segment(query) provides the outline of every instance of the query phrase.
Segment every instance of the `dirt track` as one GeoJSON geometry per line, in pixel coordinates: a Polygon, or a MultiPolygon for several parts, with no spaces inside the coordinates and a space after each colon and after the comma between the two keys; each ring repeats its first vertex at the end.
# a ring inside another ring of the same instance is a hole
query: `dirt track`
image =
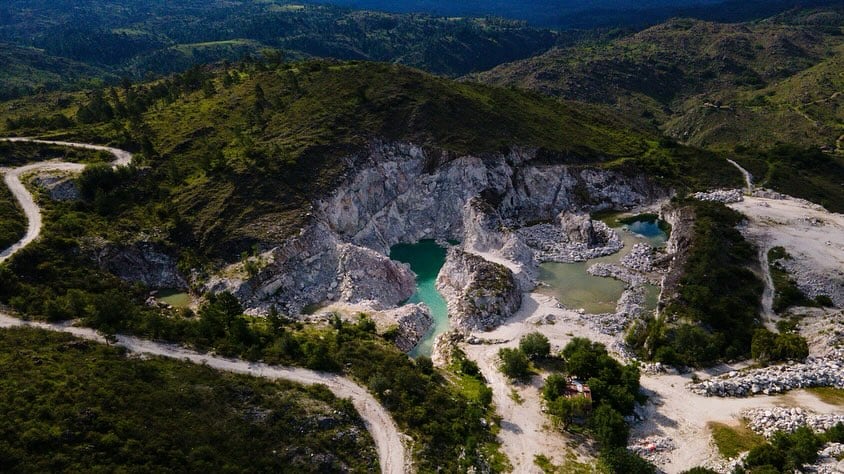
{"type": "MultiPolygon", "coordinates": [[[[282,379],[304,384],[324,384],[338,397],[351,399],[374,439],[382,473],[403,473],[410,470],[410,459],[406,451],[404,439],[390,415],[368,391],[347,378],[300,368],[282,367],[205,355],[176,346],[125,336],[117,336],[117,343],[132,352],[189,361],[193,363],[204,364],[217,369],[272,379],[282,379]]],[[[27,165],[11,169],[0,169],[5,175],[5,182],[22,207],[28,221],[27,232],[21,240],[0,253],[0,263],[9,258],[40,236],[42,222],[40,211],[32,196],[20,180],[22,175],[45,170],[56,170],[79,172],[84,169],[84,165],[57,161],[50,161],[27,165]]],[[[0,313],[0,327],[28,326],[73,334],[78,337],[99,342],[105,342],[104,338],[92,329],[56,324],[28,322],[0,313]]],[[[0,141],[31,142],[105,151],[115,156],[114,166],[125,166],[131,162],[132,154],[126,151],[97,145],[21,138],[9,138],[0,141]]]]}

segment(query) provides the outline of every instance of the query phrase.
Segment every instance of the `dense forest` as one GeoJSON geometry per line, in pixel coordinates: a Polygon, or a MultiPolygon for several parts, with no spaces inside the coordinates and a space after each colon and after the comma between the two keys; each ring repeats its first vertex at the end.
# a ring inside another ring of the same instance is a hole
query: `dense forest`
{"type": "Polygon", "coordinates": [[[554,45],[561,37],[558,33],[528,27],[522,22],[499,19],[460,19],[347,10],[331,6],[297,5],[282,1],[209,3],[184,0],[156,3],[141,2],[136,0],[31,2],[14,0],[0,5],[0,56],[7,65],[0,74],[0,100],[46,89],[92,86],[91,79],[115,83],[122,75],[137,79],[182,71],[194,65],[268,54],[280,60],[319,57],[396,62],[446,75],[461,75],[539,53],[554,45]]]}

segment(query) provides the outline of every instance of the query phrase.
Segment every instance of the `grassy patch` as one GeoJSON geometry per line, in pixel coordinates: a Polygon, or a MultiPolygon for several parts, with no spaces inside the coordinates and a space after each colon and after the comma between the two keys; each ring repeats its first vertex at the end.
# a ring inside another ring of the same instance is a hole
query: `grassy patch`
{"type": "Polygon", "coordinates": [[[829,387],[814,387],[806,389],[814,394],[824,402],[833,405],[844,406],[844,389],[841,389],[829,387]]]}
{"type": "Polygon", "coordinates": [[[743,423],[739,426],[733,426],[722,423],[714,422],[707,424],[711,431],[713,439],[719,452],[724,458],[731,459],[736,457],[741,453],[752,449],[765,443],[765,438],[754,432],[743,423]]]}

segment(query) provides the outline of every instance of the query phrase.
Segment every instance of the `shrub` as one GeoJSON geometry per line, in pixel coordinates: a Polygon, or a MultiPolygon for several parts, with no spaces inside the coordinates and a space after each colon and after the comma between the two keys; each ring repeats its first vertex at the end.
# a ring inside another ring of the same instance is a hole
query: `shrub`
{"type": "Polygon", "coordinates": [[[754,333],[751,345],[751,354],[754,359],[761,362],[770,362],[790,360],[801,360],[806,358],[809,354],[808,345],[805,339],[798,334],[790,333],[776,334],[771,332],[766,329],[758,329],[754,333]]]}
{"type": "Polygon", "coordinates": [[[524,336],[520,339],[519,346],[520,349],[528,358],[533,359],[543,358],[548,356],[550,352],[550,344],[547,337],[538,332],[533,332],[524,336]]]}
{"type": "Polygon", "coordinates": [[[622,447],[602,450],[600,459],[610,472],[614,473],[635,474],[653,474],[657,471],[653,465],[633,453],[622,447]]]}
{"type": "Polygon", "coordinates": [[[502,348],[498,354],[501,361],[501,372],[511,379],[522,381],[528,379],[531,374],[529,361],[525,354],[520,349],[502,348]]]}
{"type": "Polygon", "coordinates": [[[589,428],[595,439],[603,449],[618,447],[622,448],[626,447],[629,432],[629,428],[622,415],[607,404],[601,404],[593,413],[589,421],[589,428]]]}

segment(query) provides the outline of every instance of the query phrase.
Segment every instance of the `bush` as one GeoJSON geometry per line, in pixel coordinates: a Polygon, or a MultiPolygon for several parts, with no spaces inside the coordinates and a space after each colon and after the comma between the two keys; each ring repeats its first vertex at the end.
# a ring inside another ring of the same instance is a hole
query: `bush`
{"type": "Polygon", "coordinates": [[[593,413],[589,421],[589,428],[602,450],[617,447],[622,448],[626,447],[627,441],[629,434],[629,428],[622,415],[607,404],[601,404],[593,413]]]}
{"type": "Polygon", "coordinates": [[[520,339],[519,346],[520,349],[528,358],[533,359],[543,358],[548,356],[550,352],[550,344],[547,337],[538,332],[533,332],[524,336],[520,339]]]}
{"type": "Polygon", "coordinates": [[[583,338],[574,338],[564,347],[562,354],[565,359],[569,373],[585,380],[591,389],[593,401],[597,404],[606,404],[624,414],[631,414],[639,391],[639,369],[633,365],[624,366],[610,356],[603,344],[595,343],[583,338]]]}
{"type": "MultiPolygon", "coordinates": [[[[745,461],[745,468],[762,468],[769,466],[783,473],[789,473],[801,470],[803,464],[811,464],[817,459],[818,453],[824,442],[821,436],[814,433],[806,426],[799,428],[792,433],[779,432],[775,434],[769,443],[755,448],[750,451],[745,461]]],[[[753,469],[754,474],[758,469],[753,469]]]]}
{"type": "Polygon", "coordinates": [[[501,348],[498,353],[501,363],[500,367],[503,374],[511,379],[523,381],[529,378],[531,374],[529,361],[526,355],[519,349],[501,348]]]}
{"type": "Polygon", "coordinates": [[[762,363],[790,360],[801,360],[806,358],[809,353],[808,345],[805,339],[798,334],[790,333],[775,334],[765,329],[758,329],[754,333],[751,345],[751,356],[758,361],[762,363]]]}
{"type": "Polygon", "coordinates": [[[600,457],[601,461],[611,473],[638,474],[652,474],[656,473],[656,468],[650,463],[621,446],[616,448],[602,450],[600,457]]]}

